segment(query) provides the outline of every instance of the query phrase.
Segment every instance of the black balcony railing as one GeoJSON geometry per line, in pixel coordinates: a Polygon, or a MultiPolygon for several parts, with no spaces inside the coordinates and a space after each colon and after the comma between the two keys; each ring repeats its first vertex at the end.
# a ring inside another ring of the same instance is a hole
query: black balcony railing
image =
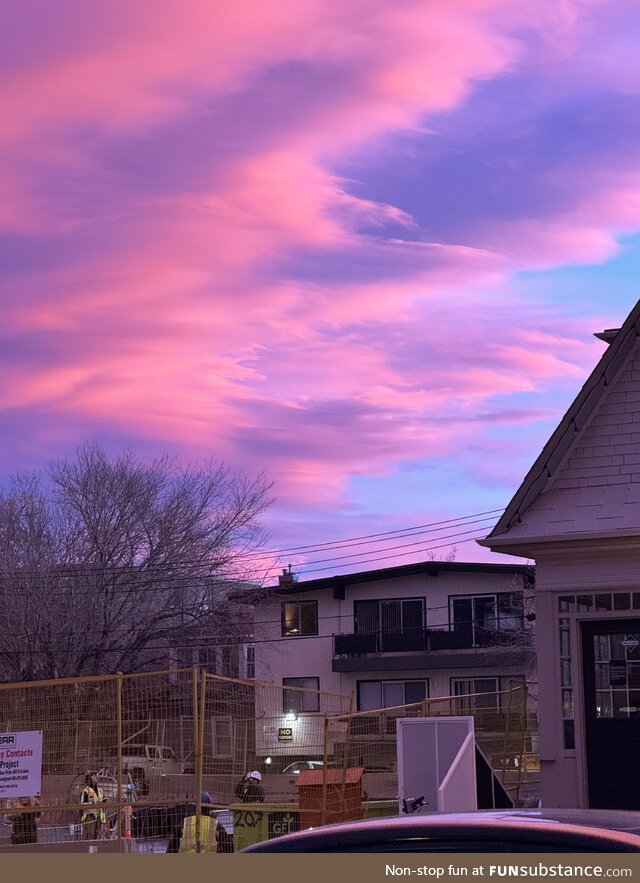
{"type": "Polygon", "coordinates": [[[348,634],[334,635],[334,655],[341,655],[352,656],[378,652],[378,642],[376,633],[363,633],[361,634],[348,634]]]}
{"type": "Polygon", "coordinates": [[[434,629],[412,628],[396,631],[385,631],[334,635],[334,656],[355,656],[379,653],[402,652],[432,652],[506,646],[517,647],[530,646],[532,637],[522,629],[499,629],[477,626],[473,628],[466,622],[463,627],[447,629],[434,629]]]}
{"type": "Polygon", "coordinates": [[[440,630],[434,629],[429,631],[428,646],[430,651],[451,650],[467,649],[473,647],[473,641],[472,637],[467,630],[463,631],[459,630],[440,630]]]}
{"type": "Polygon", "coordinates": [[[379,634],[379,646],[380,652],[423,651],[426,649],[426,630],[423,628],[410,628],[400,631],[381,631],[379,634]]]}
{"type": "Polygon", "coordinates": [[[411,628],[406,630],[396,631],[383,631],[377,632],[334,635],[334,655],[352,656],[373,653],[413,651],[426,651],[426,630],[422,628],[411,628]]]}

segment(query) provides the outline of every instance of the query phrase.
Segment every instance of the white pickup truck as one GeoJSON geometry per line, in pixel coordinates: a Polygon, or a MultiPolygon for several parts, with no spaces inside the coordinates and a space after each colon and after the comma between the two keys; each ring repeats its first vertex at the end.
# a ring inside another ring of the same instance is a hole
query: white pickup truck
{"type": "MultiPolygon", "coordinates": [[[[171,747],[154,744],[136,743],[125,743],[122,747],[122,773],[121,780],[124,794],[128,786],[135,785],[135,796],[140,797],[148,796],[150,789],[150,783],[164,775],[183,774],[183,765],[177,758],[175,752],[171,747]]],[[[117,757],[112,757],[105,768],[98,772],[102,780],[100,783],[104,793],[111,790],[115,796],[117,789],[115,785],[117,778],[117,757]],[[108,786],[110,780],[112,787],[108,786]]]]}
{"type": "Polygon", "coordinates": [[[155,744],[133,743],[125,743],[122,747],[122,762],[123,772],[128,772],[135,768],[142,768],[148,778],[154,778],[161,775],[178,774],[183,773],[183,765],[177,758],[173,748],[155,744]]]}

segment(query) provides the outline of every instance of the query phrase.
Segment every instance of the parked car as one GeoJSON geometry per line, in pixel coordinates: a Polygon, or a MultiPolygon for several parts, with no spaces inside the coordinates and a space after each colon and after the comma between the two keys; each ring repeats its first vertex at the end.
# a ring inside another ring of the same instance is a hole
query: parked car
{"type": "MultiPolygon", "coordinates": [[[[281,774],[293,775],[297,775],[303,770],[309,770],[320,769],[324,766],[324,762],[320,760],[311,759],[309,760],[299,760],[292,763],[285,767],[281,774]]],[[[393,772],[395,769],[395,765],[391,763],[363,763],[366,772],[393,772]]],[[[332,763],[327,764],[333,767],[342,767],[342,763],[332,763]]]]}
{"type": "Polygon", "coordinates": [[[383,853],[404,852],[492,852],[531,853],[640,852],[640,813],[609,810],[515,810],[513,811],[414,815],[349,822],[306,830],[261,842],[246,848],[243,852],[272,852],[383,853]]]}
{"type": "Polygon", "coordinates": [[[303,770],[308,770],[321,769],[324,765],[323,761],[315,760],[298,760],[285,767],[282,772],[283,775],[298,775],[303,770]]]}

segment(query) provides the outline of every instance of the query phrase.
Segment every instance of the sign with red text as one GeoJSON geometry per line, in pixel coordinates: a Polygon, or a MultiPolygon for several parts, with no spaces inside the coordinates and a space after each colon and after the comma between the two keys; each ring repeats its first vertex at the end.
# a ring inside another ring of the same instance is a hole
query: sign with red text
{"type": "Polygon", "coordinates": [[[0,798],[21,797],[35,797],[41,793],[42,768],[42,750],[43,740],[42,731],[22,731],[24,732],[0,733],[0,798]]]}

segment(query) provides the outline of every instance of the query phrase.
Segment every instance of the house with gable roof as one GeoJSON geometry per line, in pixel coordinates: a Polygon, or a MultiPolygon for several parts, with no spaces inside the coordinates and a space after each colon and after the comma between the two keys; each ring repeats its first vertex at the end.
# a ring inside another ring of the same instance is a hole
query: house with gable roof
{"type": "Polygon", "coordinates": [[[621,327],[596,334],[608,347],[489,536],[479,543],[497,552],[536,559],[536,631],[539,691],[541,788],[543,806],[640,809],[640,553],[640,301],[621,327]]]}

